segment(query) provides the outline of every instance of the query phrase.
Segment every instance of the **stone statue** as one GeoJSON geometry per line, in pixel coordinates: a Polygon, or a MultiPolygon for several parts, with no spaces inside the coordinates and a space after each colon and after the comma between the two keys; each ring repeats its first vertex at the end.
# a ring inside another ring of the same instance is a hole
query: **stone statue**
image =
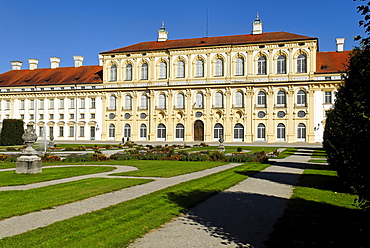
{"type": "Polygon", "coordinates": [[[224,140],[223,136],[222,135],[219,139],[219,143],[220,142],[218,147],[218,151],[220,152],[224,152],[225,150],[225,148],[223,144],[224,140]]]}
{"type": "Polygon", "coordinates": [[[42,163],[41,158],[37,156],[37,154],[36,150],[32,147],[35,142],[36,142],[37,138],[37,136],[33,127],[34,126],[29,124],[28,123],[27,128],[22,136],[22,138],[27,146],[23,151],[23,155],[17,158],[16,167],[16,173],[19,174],[30,174],[41,173],[42,171],[42,163]]]}

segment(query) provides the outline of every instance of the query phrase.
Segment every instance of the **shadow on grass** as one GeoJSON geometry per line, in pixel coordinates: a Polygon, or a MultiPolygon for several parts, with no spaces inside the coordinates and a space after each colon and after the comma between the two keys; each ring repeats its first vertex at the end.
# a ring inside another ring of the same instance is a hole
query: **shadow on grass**
{"type": "Polygon", "coordinates": [[[240,247],[264,247],[263,243],[268,239],[268,235],[273,232],[268,243],[268,247],[311,247],[366,247],[364,241],[364,232],[360,231],[361,225],[355,221],[359,219],[360,211],[302,199],[293,199],[289,201],[289,209],[275,226],[275,233],[273,227],[276,219],[282,215],[287,204],[288,200],[278,197],[256,194],[236,192],[201,191],[197,190],[190,192],[186,192],[178,194],[168,194],[168,199],[182,207],[188,208],[195,204],[193,200],[214,195],[214,196],[187,211],[180,219],[182,224],[193,226],[197,229],[203,230],[215,238],[220,238],[223,245],[236,244],[240,247]]]}
{"type": "Polygon", "coordinates": [[[187,208],[191,205],[188,201],[192,202],[194,198],[214,194],[214,196],[199,204],[185,213],[180,220],[183,225],[190,225],[197,229],[202,229],[212,236],[221,239],[222,244],[227,245],[233,243],[239,245],[236,247],[249,247],[250,244],[254,247],[260,247],[267,236],[265,230],[271,232],[274,221],[283,212],[287,199],[270,196],[255,194],[236,192],[214,192],[204,191],[197,191],[191,192],[187,192],[183,194],[169,194],[168,199],[174,202],[182,207],[187,208]]]}
{"type": "Polygon", "coordinates": [[[361,211],[359,210],[340,207],[318,202],[310,201],[298,198],[294,198],[289,201],[288,207],[282,216],[274,226],[274,231],[271,235],[267,243],[267,247],[301,248],[326,247],[349,247],[353,248],[368,247],[367,231],[364,230],[364,223],[358,223],[361,219],[361,211]]]}

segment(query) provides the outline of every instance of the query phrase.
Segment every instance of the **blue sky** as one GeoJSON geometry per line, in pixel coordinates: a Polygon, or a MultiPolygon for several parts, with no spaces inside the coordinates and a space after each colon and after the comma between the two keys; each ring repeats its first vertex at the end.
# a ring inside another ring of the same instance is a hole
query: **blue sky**
{"type": "Polygon", "coordinates": [[[362,17],[357,13],[356,6],[364,2],[348,0],[279,0],[260,0],[256,1],[246,0],[190,0],[184,1],[170,0],[143,0],[139,1],[117,0],[0,0],[1,31],[0,62],[0,74],[11,69],[10,61],[18,60],[23,62],[22,69],[28,69],[28,59],[34,58],[39,60],[39,68],[46,68],[50,66],[49,57],[61,57],[61,66],[73,66],[73,55],[81,55],[85,57],[84,65],[98,65],[98,53],[144,41],[156,40],[158,30],[163,19],[170,39],[193,38],[206,36],[206,11],[208,7],[208,36],[220,36],[250,33],[253,19],[254,21],[257,11],[263,23],[263,32],[284,31],[319,38],[319,51],[335,51],[335,38],[346,38],[345,49],[349,50],[359,43],[352,40],[354,36],[363,34],[363,28],[358,27],[358,22],[362,17]]]}

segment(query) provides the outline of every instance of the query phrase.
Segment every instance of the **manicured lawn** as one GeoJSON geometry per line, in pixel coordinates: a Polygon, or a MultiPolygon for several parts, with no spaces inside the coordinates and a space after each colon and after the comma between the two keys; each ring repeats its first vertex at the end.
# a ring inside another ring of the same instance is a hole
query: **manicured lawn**
{"type": "Polygon", "coordinates": [[[321,159],[312,159],[307,162],[321,163],[327,163],[327,160],[321,159]]]}
{"type": "Polygon", "coordinates": [[[14,168],[16,167],[16,163],[14,162],[8,162],[0,161],[0,169],[10,168],[14,168]]]}
{"type": "Polygon", "coordinates": [[[4,171],[0,172],[0,187],[5,186],[23,185],[33,183],[52,180],[77,176],[111,171],[115,169],[115,167],[91,166],[79,166],[75,167],[71,167],[49,168],[43,168],[42,173],[34,174],[16,174],[15,171],[4,171]]]}
{"type": "Polygon", "coordinates": [[[177,161],[155,160],[126,160],[120,162],[124,165],[134,166],[138,168],[139,170],[121,173],[116,173],[111,175],[137,176],[148,177],[166,177],[166,178],[198,171],[219,166],[227,163],[224,162],[213,162],[205,161],[197,162],[199,161],[193,162],[177,161]]]}
{"type": "Polygon", "coordinates": [[[278,158],[280,159],[290,156],[295,153],[298,149],[296,148],[291,147],[287,147],[286,149],[279,154],[278,158]]]}
{"type": "Polygon", "coordinates": [[[12,216],[25,214],[31,212],[38,211],[73,202],[92,197],[98,195],[118,190],[140,184],[143,184],[153,180],[143,179],[97,178],[90,178],[88,179],[71,182],[55,185],[27,190],[11,191],[4,191],[0,192],[0,198],[2,202],[0,206],[0,219],[8,218],[12,216]]]}
{"type": "MultiPolygon", "coordinates": [[[[225,153],[230,153],[237,152],[237,148],[240,147],[244,150],[248,150],[249,152],[247,153],[252,153],[264,151],[267,153],[272,152],[279,148],[280,147],[270,147],[250,146],[231,146],[225,145],[225,153]]],[[[194,151],[205,151],[207,150],[212,151],[216,151],[218,150],[218,146],[210,146],[206,147],[194,147],[185,149],[181,149],[189,152],[194,151]]]]}
{"type": "Polygon", "coordinates": [[[329,166],[325,165],[308,165],[297,186],[294,190],[293,198],[289,200],[287,208],[284,213],[275,226],[275,230],[270,237],[267,247],[301,248],[324,247],[349,247],[353,248],[362,247],[367,247],[368,241],[364,239],[365,235],[365,231],[360,231],[361,224],[357,222],[362,219],[360,210],[353,205],[355,196],[349,193],[339,180],[335,171],[331,170],[329,166]]]}
{"type": "Polygon", "coordinates": [[[107,208],[63,221],[55,223],[49,226],[11,237],[5,238],[0,240],[0,247],[87,247],[91,248],[96,247],[125,247],[132,241],[153,229],[158,227],[175,217],[180,215],[184,210],[189,208],[211,196],[228,188],[243,180],[248,176],[267,167],[270,165],[255,163],[246,163],[246,164],[202,178],[183,183],[107,208]]]}
{"type": "Polygon", "coordinates": [[[321,149],[315,149],[313,155],[310,157],[315,158],[326,158],[326,153],[324,149],[323,148],[321,149]]]}

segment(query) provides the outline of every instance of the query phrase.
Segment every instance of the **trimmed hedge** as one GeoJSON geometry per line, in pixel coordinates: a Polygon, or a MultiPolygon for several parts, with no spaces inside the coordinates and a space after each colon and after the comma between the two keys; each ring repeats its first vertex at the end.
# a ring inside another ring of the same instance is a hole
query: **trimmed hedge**
{"type": "Polygon", "coordinates": [[[4,119],[2,125],[1,136],[0,134],[1,145],[5,146],[18,145],[22,145],[24,142],[22,138],[22,136],[24,132],[24,124],[23,120],[15,119],[4,119]]]}

